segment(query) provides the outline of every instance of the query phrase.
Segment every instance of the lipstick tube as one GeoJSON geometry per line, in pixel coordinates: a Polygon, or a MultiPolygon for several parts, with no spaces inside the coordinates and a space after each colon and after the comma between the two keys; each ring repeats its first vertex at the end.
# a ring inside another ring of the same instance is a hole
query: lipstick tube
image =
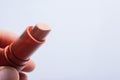
{"type": "Polygon", "coordinates": [[[27,27],[27,28],[19,38],[11,44],[6,47],[2,50],[0,50],[0,66],[10,66],[15,68],[19,71],[21,71],[24,67],[24,66],[30,59],[30,58],[36,49],[42,45],[45,41],[45,37],[47,36],[50,31],[50,28],[45,24],[39,24],[35,25],[35,27],[31,26],[27,27]]]}

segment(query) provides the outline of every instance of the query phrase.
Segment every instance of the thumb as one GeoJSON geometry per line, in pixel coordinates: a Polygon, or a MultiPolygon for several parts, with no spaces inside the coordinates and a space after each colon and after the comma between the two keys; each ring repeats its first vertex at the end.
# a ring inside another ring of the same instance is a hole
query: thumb
{"type": "Polygon", "coordinates": [[[16,69],[12,68],[13,67],[4,66],[0,66],[0,80],[19,80],[19,74],[16,69]]]}

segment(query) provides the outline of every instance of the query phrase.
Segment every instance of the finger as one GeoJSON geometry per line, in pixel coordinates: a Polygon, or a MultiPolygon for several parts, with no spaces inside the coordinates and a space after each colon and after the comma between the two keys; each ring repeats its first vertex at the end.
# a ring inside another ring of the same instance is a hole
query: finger
{"type": "Polygon", "coordinates": [[[19,73],[20,79],[18,80],[28,80],[27,77],[27,75],[25,73],[21,72],[19,73]]]}
{"type": "Polygon", "coordinates": [[[5,66],[1,66],[0,69],[0,80],[19,80],[19,74],[16,69],[15,69],[11,67],[5,66]]]}
{"type": "Polygon", "coordinates": [[[3,48],[10,44],[16,40],[18,36],[14,33],[8,31],[2,30],[0,30],[0,47],[3,48]]]}
{"type": "Polygon", "coordinates": [[[29,60],[25,65],[25,66],[22,71],[26,72],[30,72],[34,70],[35,68],[35,63],[31,60],[29,60]]]}

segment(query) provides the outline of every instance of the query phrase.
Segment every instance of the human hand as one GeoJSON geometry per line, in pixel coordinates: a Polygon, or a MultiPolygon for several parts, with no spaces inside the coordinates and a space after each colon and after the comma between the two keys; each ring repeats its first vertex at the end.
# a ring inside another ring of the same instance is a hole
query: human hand
{"type": "MultiPolygon", "coordinates": [[[[27,80],[27,74],[26,76],[25,72],[31,72],[35,67],[35,65],[33,61],[31,60],[27,62],[27,63],[21,72],[18,72],[15,68],[11,67],[2,65],[4,66],[0,66],[0,80],[27,80]]],[[[17,39],[19,37],[15,34],[7,31],[1,30],[0,33],[0,50],[4,49],[7,45],[9,45],[17,39]]]]}

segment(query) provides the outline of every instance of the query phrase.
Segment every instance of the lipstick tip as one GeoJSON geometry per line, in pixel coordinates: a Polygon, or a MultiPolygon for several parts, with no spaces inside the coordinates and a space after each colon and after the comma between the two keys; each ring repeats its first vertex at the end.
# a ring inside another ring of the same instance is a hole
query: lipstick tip
{"type": "Polygon", "coordinates": [[[48,34],[51,30],[49,26],[48,25],[43,23],[38,23],[40,24],[36,24],[34,28],[32,29],[30,33],[31,33],[31,34],[35,39],[39,41],[44,39],[48,34]]]}
{"type": "Polygon", "coordinates": [[[45,31],[50,31],[50,28],[47,24],[41,23],[37,24],[34,26],[36,27],[40,30],[45,31]]]}

